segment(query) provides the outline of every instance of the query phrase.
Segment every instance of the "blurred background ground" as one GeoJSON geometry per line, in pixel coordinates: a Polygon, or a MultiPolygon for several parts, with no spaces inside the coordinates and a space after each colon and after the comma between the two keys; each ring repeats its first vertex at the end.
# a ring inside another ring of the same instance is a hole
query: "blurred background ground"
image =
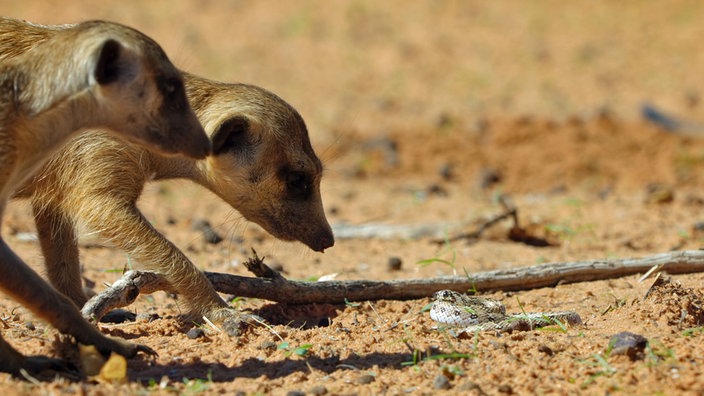
{"type": "MultiPolygon", "coordinates": [[[[49,24],[101,18],[129,24],[158,40],[178,67],[213,79],[257,84],[277,93],[299,110],[309,126],[311,141],[327,167],[321,190],[331,224],[446,224],[448,234],[455,223],[474,224],[502,211],[496,197],[506,194],[518,209],[520,223],[555,246],[537,247],[510,241],[503,223],[474,244],[458,241],[442,247],[428,239],[341,239],[322,256],[298,244],[279,242],[243,219],[215,197],[186,181],[150,184],[139,204],[147,217],[203,269],[247,275],[241,264],[252,246],[291,279],[312,279],[335,273],[338,279],[397,279],[453,274],[452,267],[438,263],[423,267],[416,262],[434,257],[452,261],[458,273],[559,261],[642,256],[674,249],[697,249],[701,246],[704,197],[701,187],[704,158],[703,53],[704,3],[693,1],[648,2],[374,1],[255,2],[251,1],[84,1],[0,2],[1,14],[49,24]],[[190,223],[206,217],[227,240],[216,246],[205,244],[190,223]],[[672,131],[642,116],[645,104],[686,123],[672,131]],[[391,271],[386,263],[393,257],[402,259],[401,271],[391,271]]],[[[421,310],[430,300],[377,302],[353,307],[317,307],[333,317],[331,326],[308,329],[279,325],[273,328],[292,347],[311,344],[305,357],[275,349],[283,341],[261,327],[236,340],[219,333],[193,341],[184,334],[192,325],[178,320],[179,304],[163,294],[140,298],[133,310],[158,313],[160,320],[104,329],[152,347],[160,353],[158,360],[130,360],[130,381],[123,385],[51,382],[38,385],[2,377],[3,385],[16,392],[207,392],[286,393],[293,390],[309,394],[420,394],[440,391],[486,393],[688,393],[703,391],[701,331],[701,275],[673,277],[684,286],[655,301],[643,298],[649,284],[637,283],[637,276],[515,293],[490,293],[516,311],[519,301],[529,310],[577,310],[588,325],[561,332],[538,331],[499,337],[490,333],[464,341],[431,329],[432,321],[421,310]],[[610,336],[627,329],[652,341],[643,360],[606,354],[610,336]],[[433,359],[411,366],[413,348],[430,353],[454,351],[470,355],[459,359],[433,359]]],[[[8,298],[1,299],[0,312],[8,327],[3,333],[19,350],[50,355],[54,331],[8,298]]],[[[34,230],[28,207],[20,202],[10,205],[2,233],[25,260],[40,269],[41,257],[37,244],[17,237],[34,230]]],[[[129,258],[108,246],[82,250],[87,277],[100,283],[114,281],[129,258]]],[[[257,310],[266,302],[249,300],[240,304],[257,310]]],[[[297,308],[282,308],[295,319],[297,308]]]]}

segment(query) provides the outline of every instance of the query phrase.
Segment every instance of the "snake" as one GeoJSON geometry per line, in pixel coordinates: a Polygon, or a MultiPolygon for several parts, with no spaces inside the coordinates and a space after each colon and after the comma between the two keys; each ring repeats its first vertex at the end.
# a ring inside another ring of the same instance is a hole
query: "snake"
{"type": "Polygon", "coordinates": [[[430,311],[430,317],[439,324],[461,328],[461,332],[472,332],[488,330],[503,332],[532,330],[536,328],[567,323],[572,326],[582,324],[581,318],[576,311],[539,312],[524,312],[513,314],[507,314],[505,306],[501,301],[484,297],[470,296],[451,290],[440,290],[433,295],[433,302],[430,311]]]}

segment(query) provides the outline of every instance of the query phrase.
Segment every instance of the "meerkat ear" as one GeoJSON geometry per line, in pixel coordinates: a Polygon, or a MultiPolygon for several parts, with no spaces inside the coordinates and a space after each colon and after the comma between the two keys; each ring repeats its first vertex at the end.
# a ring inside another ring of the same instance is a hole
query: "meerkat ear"
{"type": "Polygon", "coordinates": [[[118,81],[122,73],[121,57],[123,48],[120,43],[111,39],[107,39],[102,45],[99,51],[99,56],[95,71],[95,77],[97,82],[102,85],[108,84],[118,81]]]}
{"type": "Polygon", "coordinates": [[[233,150],[245,148],[248,141],[247,131],[248,133],[250,126],[249,120],[246,117],[236,116],[223,121],[212,136],[212,142],[213,154],[218,155],[233,150]]]}

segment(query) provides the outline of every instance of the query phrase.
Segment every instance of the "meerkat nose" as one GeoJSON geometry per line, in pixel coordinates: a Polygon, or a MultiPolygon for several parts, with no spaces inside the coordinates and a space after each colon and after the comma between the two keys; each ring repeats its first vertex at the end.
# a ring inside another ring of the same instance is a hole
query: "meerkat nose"
{"type": "Polygon", "coordinates": [[[326,229],[321,232],[314,238],[313,243],[308,246],[313,250],[319,252],[324,253],[324,250],[333,246],[335,242],[333,233],[330,229],[326,229]]]}

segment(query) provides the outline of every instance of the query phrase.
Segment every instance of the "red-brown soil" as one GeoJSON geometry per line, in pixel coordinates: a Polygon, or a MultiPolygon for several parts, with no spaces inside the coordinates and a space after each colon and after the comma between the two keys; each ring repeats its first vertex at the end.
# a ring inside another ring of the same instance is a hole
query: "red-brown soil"
{"type": "MultiPolygon", "coordinates": [[[[453,267],[439,262],[419,266],[418,261],[434,258],[452,261],[458,274],[551,262],[641,256],[668,251],[700,248],[704,237],[704,138],[698,135],[704,125],[702,48],[704,3],[689,1],[651,2],[381,2],[365,1],[248,2],[234,1],[0,2],[2,14],[44,23],[65,23],[102,17],[132,25],[157,39],[181,68],[215,79],[253,83],[274,91],[298,108],[308,124],[313,144],[327,166],[321,189],[330,224],[476,224],[503,211],[496,198],[506,195],[516,207],[522,226],[555,244],[539,248],[508,239],[508,224],[501,223],[474,242],[457,241],[441,247],[428,239],[340,239],[324,254],[311,253],[303,245],[278,241],[240,216],[213,195],[185,180],[149,184],[139,205],[148,219],[203,269],[249,276],[241,264],[254,248],[291,279],[313,279],[336,273],[336,279],[388,280],[453,275],[453,267]],[[646,102],[693,125],[686,133],[669,132],[640,117],[640,106],[646,102]],[[207,218],[226,241],[209,245],[190,225],[197,218],[207,218]],[[402,259],[401,270],[392,271],[387,264],[391,256],[402,259]]],[[[36,383],[0,375],[0,388],[10,393],[161,393],[325,394],[550,393],[699,394],[704,392],[703,359],[702,274],[677,275],[647,295],[654,278],[638,282],[640,275],[526,291],[482,293],[503,300],[510,311],[527,311],[577,310],[586,324],[563,331],[540,330],[499,335],[490,332],[459,339],[436,329],[424,308],[431,299],[294,307],[247,299],[236,302],[280,324],[252,329],[238,339],[207,329],[205,337],[190,339],[185,333],[195,325],[181,319],[179,302],[163,293],[140,297],[130,310],[158,315],[156,320],[101,326],[104,332],[153,347],[160,356],[128,360],[128,379],[124,384],[58,380],[36,383]],[[640,356],[610,354],[609,339],[623,330],[638,334],[650,341],[640,356]]],[[[3,336],[24,353],[58,356],[71,345],[53,343],[58,333],[8,297],[0,296],[3,336]]],[[[35,229],[26,202],[11,203],[2,225],[3,235],[21,257],[41,271],[42,258],[37,243],[21,238],[35,229]]],[[[96,290],[117,279],[130,258],[115,248],[95,245],[81,249],[86,278],[97,282],[96,290]]]]}

